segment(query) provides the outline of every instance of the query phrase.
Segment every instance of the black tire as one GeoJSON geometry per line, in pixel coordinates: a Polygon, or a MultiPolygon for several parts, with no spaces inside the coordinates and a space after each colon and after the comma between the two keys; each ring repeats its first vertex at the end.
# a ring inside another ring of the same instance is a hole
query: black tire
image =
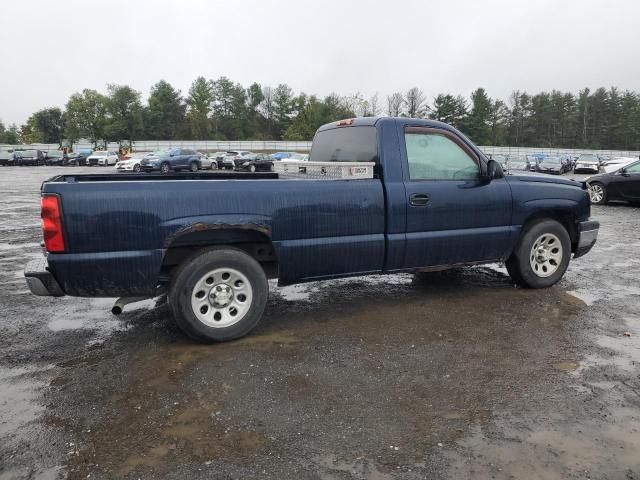
{"type": "Polygon", "coordinates": [[[607,189],[606,189],[605,185],[599,182],[594,182],[590,184],[590,199],[592,204],[597,205],[605,205],[608,201],[607,189]],[[595,195],[597,189],[601,189],[599,193],[602,193],[599,196],[595,195]]]}
{"type": "Polygon", "coordinates": [[[199,170],[198,162],[194,161],[190,163],[190,171],[195,173],[196,172],[199,170]]]}
{"type": "Polygon", "coordinates": [[[244,336],[256,327],[261,319],[265,308],[268,296],[268,285],[267,278],[260,264],[252,257],[240,249],[229,247],[215,247],[201,252],[184,261],[172,277],[168,295],[168,301],[176,322],[183,332],[194,340],[206,343],[226,341],[244,336]],[[215,327],[209,326],[197,317],[191,305],[191,300],[194,289],[202,277],[215,270],[225,268],[236,270],[245,276],[252,290],[251,299],[248,310],[240,320],[226,327],[215,327]]]}
{"type": "Polygon", "coordinates": [[[249,172],[253,173],[254,172],[256,171],[256,166],[253,164],[251,164],[248,168],[249,172]]]}
{"type": "Polygon", "coordinates": [[[160,169],[162,173],[169,173],[171,169],[169,163],[165,162],[163,164],[162,162],[160,169]]]}
{"type": "Polygon", "coordinates": [[[544,288],[552,286],[560,280],[566,271],[571,257],[571,241],[568,233],[564,226],[555,220],[547,219],[540,219],[526,226],[512,254],[506,262],[507,271],[517,285],[528,288],[544,288]],[[541,271],[549,264],[540,264],[540,270],[537,274],[532,266],[532,262],[536,263],[533,253],[534,244],[546,235],[554,236],[559,240],[561,247],[561,258],[555,264],[556,270],[550,274],[541,271]]]}
{"type": "Polygon", "coordinates": [[[139,173],[141,170],[141,166],[139,164],[135,164],[133,168],[133,171],[137,173],[139,173]]]}

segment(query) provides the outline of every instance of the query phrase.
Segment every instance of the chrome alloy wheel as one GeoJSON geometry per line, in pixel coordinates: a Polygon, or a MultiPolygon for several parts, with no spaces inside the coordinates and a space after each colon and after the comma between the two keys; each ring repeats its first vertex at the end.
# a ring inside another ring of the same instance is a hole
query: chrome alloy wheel
{"type": "Polygon", "coordinates": [[[603,187],[597,184],[596,184],[589,186],[589,191],[592,203],[599,203],[603,200],[604,196],[604,191],[603,187]]]}
{"type": "Polygon", "coordinates": [[[530,254],[530,264],[533,271],[538,277],[548,277],[554,274],[561,264],[563,256],[563,250],[562,245],[558,237],[553,234],[547,233],[540,236],[533,244],[530,254]]]}
{"type": "Polygon", "coordinates": [[[246,276],[237,270],[229,268],[218,268],[203,275],[192,290],[191,301],[193,312],[200,321],[209,327],[220,328],[228,327],[240,321],[246,315],[250,308],[252,300],[252,288],[246,276]]]}

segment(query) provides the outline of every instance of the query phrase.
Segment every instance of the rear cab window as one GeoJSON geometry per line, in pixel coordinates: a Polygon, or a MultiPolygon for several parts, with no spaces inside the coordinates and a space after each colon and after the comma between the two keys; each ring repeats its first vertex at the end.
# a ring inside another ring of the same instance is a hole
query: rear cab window
{"type": "Polygon", "coordinates": [[[377,132],[375,126],[351,126],[349,127],[340,127],[319,131],[314,137],[311,150],[308,161],[315,162],[378,162],[377,132]]]}

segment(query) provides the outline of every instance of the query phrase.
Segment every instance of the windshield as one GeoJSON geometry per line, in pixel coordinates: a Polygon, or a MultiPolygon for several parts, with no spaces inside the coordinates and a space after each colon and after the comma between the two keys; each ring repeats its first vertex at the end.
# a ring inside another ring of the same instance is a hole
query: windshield
{"type": "Polygon", "coordinates": [[[542,163],[549,164],[559,164],[561,163],[561,159],[558,157],[547,157],[542,160],[542,163]]]}
{"type": "Polygon", "coordinates": [[[590,154],[584,154],[579,157],[578,161],[585,162],[585,161],[592,162],[598,162],[598,158],[594,155],[590,154]]]}
{"type": "Polygon", "coordinates": [[[306,156],[302,154],[297,153],[292,155],[291,154],[291,158],[290,156],[289,159],[294,160],[303,160],[307,157],[306,156]]]}

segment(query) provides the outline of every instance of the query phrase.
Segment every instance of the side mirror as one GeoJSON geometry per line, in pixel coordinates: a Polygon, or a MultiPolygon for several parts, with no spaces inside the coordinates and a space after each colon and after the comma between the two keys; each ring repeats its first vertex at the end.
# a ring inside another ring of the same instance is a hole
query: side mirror
{"type": "Polygon", "coordinates": [[[490,159],[487,163],[486,174],[484,180],[488,182],[495,179],[503,178],[504,176],[503,170],[499,162],[490,159]]]}

